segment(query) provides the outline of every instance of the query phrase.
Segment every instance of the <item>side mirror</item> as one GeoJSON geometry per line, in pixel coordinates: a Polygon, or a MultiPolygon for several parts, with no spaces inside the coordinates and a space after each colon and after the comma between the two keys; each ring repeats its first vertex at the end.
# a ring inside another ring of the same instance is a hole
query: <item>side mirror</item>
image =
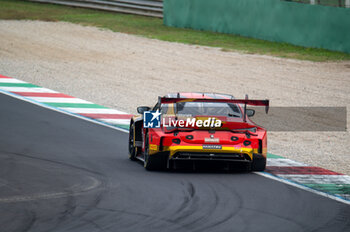
{"type": "Polygon", "coordinates": [[[139,106],[138,108],[137,106],[137,111],[139,114],[143,114],[145,111],[149,111],[151,108],[147,106],[139,106]]]}
{"type": "Polygon", "coordinates": [[[255,115],[255,110],[251,109],[246,109],[246,115],[249,117],[251,117],[255,115]]]}

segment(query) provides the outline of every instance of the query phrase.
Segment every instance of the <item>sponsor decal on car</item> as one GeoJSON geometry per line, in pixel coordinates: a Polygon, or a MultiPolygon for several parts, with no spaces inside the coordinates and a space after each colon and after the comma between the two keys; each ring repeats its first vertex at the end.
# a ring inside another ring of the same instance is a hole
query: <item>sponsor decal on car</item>
{"type": "Polygon", "coordinates": [[[160,117],[161,113],[157,110],[158,111],[145,111],[144,114],[144,128],[160,128],[161,124],[160,117]]]}
{"type": "Polygon", "coordinates": [[[205,142],[212,143],[219,143],[220,142],[219,138],[205,138],[205,142]]]}
{"type": "Polygon", "coordinates": [[[207,144],[209,145],[202,145],[202,148],[205,149],[222,149],[222,145],[211,145],[207,144]]]}
{"type": "Polygon", "coordinates": [[[161,121],[164,128],[165,127],[198,127],[213,128],[217,128],[222,126],[222,121],[214,117],[204,118],[195,118],[190,116],[180,117],[184,115],[176,115],[176,117],[167,115],[163,115],[162,120],[161,119],[161,114],[158,110],[156,111],[145,111],[144,114],[144,128],[160,128],[161,126],[161,121]]]}

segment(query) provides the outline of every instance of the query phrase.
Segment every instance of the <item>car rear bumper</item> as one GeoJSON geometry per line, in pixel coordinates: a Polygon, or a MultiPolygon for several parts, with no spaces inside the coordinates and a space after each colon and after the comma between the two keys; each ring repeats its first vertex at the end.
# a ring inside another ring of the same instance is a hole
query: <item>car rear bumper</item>
{"type": "Polygon", "coordinates": [[[239,169],[235,167],[241,166],[246,168],[250,168],[254,158],[264,158],[264,154],[259,154],[256,149],[245,147],[226,146],[224,145],[219,148],[221,149],[204,149],[202,145],[186,145],[184,146],[181,145],[177,146],[162,147],[162,151],[160,151],[154,147],[154,153],[150,156],[156,156],[160,159],[167,163],[167,168],[176,168],[182,166],[188,167],[192,166],[201,165],[210,167],[219,166],[231,166],[237,169],[239,169]]]}
{"type": "Polygon", "coordinates": [[[205,152],[178,152],[173,155],[173,156],[169,157],[170,160],[181,161],[217,161],[236,162],[250,162],[252,161],[249,155],[244,153],[225,153],[205,152]]]}
{"type": "Polygon", "coordinates": [[[197,145],[193,146],[173,146],[169,147],[170,154],[169,159],[202,159],[200,160],[206,159],[208,160],[219,159],[217,160],[226,159],[234,161],[240,160],[238,161],[250,160],[250,162],[253,158],[253,153],[257,153],[254,149],[245,147],[223,146],[219,149],[204,149],[202,145],[197,145]]]}

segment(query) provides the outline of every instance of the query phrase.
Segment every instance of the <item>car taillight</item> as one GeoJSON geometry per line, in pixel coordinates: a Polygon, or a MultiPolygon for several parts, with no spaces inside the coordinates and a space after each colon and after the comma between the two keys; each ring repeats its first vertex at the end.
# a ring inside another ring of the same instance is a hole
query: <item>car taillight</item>
{"type": "Polygon", "coordinates": [[[188,135],[187,134],[186,139],[191,140],[193,139],[193,135],[188,135]]]}
{"type": "Polygon", "coordinates": [[[248,146],[252,143],[250,141],[246,140],[242,143],[246,146],[248,146]]]}

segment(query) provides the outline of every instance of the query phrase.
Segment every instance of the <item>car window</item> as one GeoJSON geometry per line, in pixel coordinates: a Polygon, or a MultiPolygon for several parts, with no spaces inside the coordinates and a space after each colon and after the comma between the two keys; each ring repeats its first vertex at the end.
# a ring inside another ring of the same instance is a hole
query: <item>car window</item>
{"type": "MultiPolygon", "coordinates": [[[[224,116],[238,117],[242,117],[241,111],[240,111],[239,107],[235,104],[222,103],[206,102],[182,102],[175,104],[175,110],[177,114],[181,114],[194,116],[201,115],[224,116]]],[[[162,111],[160,111],[164,114],[172,114],[173,112],[174,104],[163,104],[162,107],[162,111]]]]}

